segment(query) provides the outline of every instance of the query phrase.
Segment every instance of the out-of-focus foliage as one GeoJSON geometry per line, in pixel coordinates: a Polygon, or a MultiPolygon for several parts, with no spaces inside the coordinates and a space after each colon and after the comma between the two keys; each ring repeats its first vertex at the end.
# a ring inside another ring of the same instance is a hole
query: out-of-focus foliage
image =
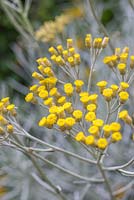
{"type": "Polygon", "coordinates": [[[11,76],[11,72],[8,68],[8,64],[9,66],[10,62],[15,61],[15,57],[13,53],[12,54],[11,46],[13,42],[15,42],[17,35],[17,33],[15,29],[14,29],[12,25],[9,21],[7,17],[5,17],[5,15],[2,9],[0,7],[0,67],[1,71],[0,75],[0,79],[4,79],[6,77],[11,76]]]}

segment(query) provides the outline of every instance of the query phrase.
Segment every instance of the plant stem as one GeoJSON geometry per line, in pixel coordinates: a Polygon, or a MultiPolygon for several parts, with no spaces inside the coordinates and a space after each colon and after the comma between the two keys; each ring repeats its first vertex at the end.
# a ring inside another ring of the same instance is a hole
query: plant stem
{"type": "Polygon", "coordinates": [[[104,171],[99,161],[98,163],[98,167],[103,178],[104,178],[107,189],[109,193],[110,197],[111,200],[116,200],[116,199],[113,194],[112,191],[110,184],[104,171]]]}

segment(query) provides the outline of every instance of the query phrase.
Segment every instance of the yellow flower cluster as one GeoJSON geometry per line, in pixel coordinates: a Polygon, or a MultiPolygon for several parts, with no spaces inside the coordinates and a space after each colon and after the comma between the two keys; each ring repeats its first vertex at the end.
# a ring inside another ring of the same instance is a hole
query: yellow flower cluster
{"type": "Polygon", "coordinates": [[[132,69],[134,69],[134,55],[132,55],[129,57],[129,49],[130,48],[126,47],[122,50],[122,52],[120,48],[116,48],[115,51],[115,53],[113,55],[105,57],[103,61],[106,64],[111,68],[114,70],[117,70],[121,76],[124,76],[127,72],[129,68],[132,69]],[[129,62],[128,62],[128,58],[129,58],[129,62]],[[128,64],[128,68],[127,66],[127,62],[128,64]]]}
{"type": "Polygon", "coordinates": [[[107,81],[103,80],[99,82],[98,81],[97,85],[99,88],[100,92],[103,96],[105,99],[105,100],[109,102],[110,101],[114,98],[118,98],[121,104],[125,103],[128,99],[129,98],[129,94],[126,90],[129,88],[129,84],[126,82],[120,82],[120,85],[119,86],[115,84],[113,84],[109,87],[108,88],[106,87],[108,83],[107,81]]]}
{"type": "Polygon", "coordinates": [[[64,30],[65,26],[72,22],[74,20],[81,17],[82,15],[83,17],[83,9],[78,7],[76,8],[71,8],[64,11],[64,13],[59,16],[56,17],[54,21],[48,21],[43,24],[35,33],[35,35],[36,39],[44,42],[49,42],[55,39],[55,38],[58,33],[62,33],[64,30]]]}
{"type": "MultiPolygon", "coordinates": [[[[24,99],[28,102],[36,103],[40,102],[48,109],[47,116],[43,116],[39,121],[38,125],[42,127],[46,127],[50,129],[55,128],[64,132],[68,134],[68,133],[73,134],[75,140],[92,146],[99,149],[104,150],[109,144],[120,141],[122,138],[121,130],[121,126],[118,122],[113,122],[104,124],[103,119],[97,117],[98,99],[99,95],[96,93],[90,93],[82,89],[85,88],[84,81],[80,79],[77,79],[72,82],[63,83],[62,87],[58,87],[60,81],[56,77],[53,68],[53,62],[59,67],[68,67],[68,70],[70,70],[81,63],[80,54],[76,53],[76,51],[74,47],[72,38],[67,38],[67,45],[66,49],[61,45],[59,45],[55,48],[50,46],[49,51],[51,55],[50,60],[46,57],[37,59],[37,63],[39,64],[38,68],[38,72],[33,72],[32,77],[37,80],[37,84],[33,85],[29,88],[29,92],[24,99]],[[77,128],[79,128],[81,132],[77,132],[77,128]]],[[[107,81],[104,80],[97,83],[101,93],[108,102],[116,97],[123,103],[128,99],[129,95],[127,91],[126,91],[129,86],[130,85],[126,82],[121,81],[120,85],[113,84],[108,89],[107,85],[107,81]]],[[[108,38],[96,38],[92,40],[92,36],[88,33],[85,38],[85,43],[86,47],[91,48],[98,49],[102,49],[106,47],[108,43],[108,38]]]]}
{"type": "Polygon", "coordinates": [[[0,101],[0,135],[2,135],[6,133],[13,133],[14,129],[13,125],[9,122],[8,117],[11,116],[16,116],[15,104],[14,106],[14,104],[10,104],[10,102],[9,97],[4,97],[6,98],[2,98],[0,101]]]}
{"type": "Polygon", "coordinates": [[[88,130],[89,134],[90,135],[86,135],[85,132],[81,131],[77,133],[75,137],[76,141],[85,143],[86,145],[90,145],[97,148],[104,150],[110,143],[114,143],[119,141],[122,139],[122,135],[120,131],[121,127],[121,126],[119,123],[115,122],[113,122],[109,124],[104,124],[104,121],[96,116],[97,114],[97,109],[96,111],[97,106],[94,104],[88,104],[87,106],[87,110],[91,110],[85,114],[85,121],[90,122],[90,125],[88,130]]]}

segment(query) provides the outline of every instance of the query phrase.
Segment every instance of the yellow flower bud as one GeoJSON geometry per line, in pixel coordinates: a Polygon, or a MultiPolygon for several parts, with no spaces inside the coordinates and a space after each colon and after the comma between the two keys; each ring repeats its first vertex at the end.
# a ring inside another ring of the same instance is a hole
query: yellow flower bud
{"type": "Polygon", "coordinates": [[[65,119],[61,118],[59,118],[57,122],[57,124],[59,127],[61,131],[65,131],[66,130],[66,126],[65,119]]]}
{"type": "Polygon", "coordinates": [[[65,119],[66,127],[69,131],[75,124],[76,123],[74,118],[70,117],[68,117],[65,119]]]}
{"type": "Polygon", "coordinates": [[[119,132],[114,132],[113,134],[112,132],[111,139],[112,142],[117,142],[121,140],[122,140],[122,134],[119,132]]]}
{"type": "Polygon", "coordinates": [[[71,83],[67,83],[65,84],[64,85],[64,91],[68,96],[72,96],[74,89],[71,83]]]}
{"type": "Polygon", "coordinates": [[[133,69],[134,67],[134,55],[130,56],[130,68],[133,69]]]}
{"type": "Polygon", "coordinates": [[[47,50],[52,54],[53,56],[53,54],[57,56],[58,54],[58,53],[54,47],[51,47],[47,50]]]}
{"type": "Polygon", "coordinates": [[[72,57],[68,57],[68,61],[71,67],[74,67],[75,66],[75,62],[73,57],[71,56],[72,57]]]}
{"type": "Polygon", "coordinates": [[[60,54],[62,54],[62,53],[64,49],[63,49],[62,45],[58,45],[57,48],[57,49],[60,54]]]}
{"type": "Polygon", "coordinates": [[[9,133],[13,133],[14,129],[13,125],[12,124],[8,124],[6,128],[7,128],[7,132],[9,133]]]}
{"type": "Polygon", "coordinates": [[[96,119],[96,114],[93,112],[88,112],[85,116],[85,120],[89,122],[91,122],[96,119]]]}
{"type": "Polygon", "coordinates": [[[80,110],[74,110],[73,113],[73,117],[75,118],[76,122],[79,122],[82,118],[82,111],[80,110]]]}
{"type": "Polygon", "coordinates": [[[124,75],[126,72],[126,64],[124,63],[119,63],[117,66],[118,69],[121,75],[124,75]]]}
{"type": "Polygon", "coordinates": [[[68,49],[72,47],[73,47],[73,39],[72,38],[68,38],[67,41],[67,47],[68,49]]]}
{"type": "Polygon", "coordinates": [[[78,54],[74,54],[75,64],[78,65],[82,62],[81,61],[80,54],[76,53],[78,54]]]}
{"type": "Polygon", "coordinates": [[[42,127],[46,125],[46,117],[43,117],[43,119],[42,117],[38,123],[39,126],[42,127]]]}
{"type": "Polygon", "coordinates": [[[85,136],[83,132],[80,132],[76,134],[75,139],[76,141],[80,142],[84,142],[85,140],[85,136]]]}
{"type": "Polygon", "coordinates": [[[100,138],[99,140],[98,138],[97,144],[98,148],[103,150],[108,146],[108,142],[106,138],[100,138]]]}
{"type": "Polygon", "coordinates": [[[95,143],[95,139],[93,135],[88,135],[90,136],[85,137],[85,144],[88,145],[94,145],[95,143]]]}
{"type": "Polygon", "coordinates": [[[121,127],[120,123],[116,122],[112,122],[110,125],[111,131],[114,132],[120,131],[121,127]]]}
{"type": "Polygon", "coordinates": [[[99,128],[96,126],[92,125],[88,130],[89,133],[97,137],[99,134],[99,128]]]}
{"type": "Polygon", "coordinates": [[[128,92],[123,91],[119,93],[119,97],[120,103],[124,103],[128,100],[129,96],[128,92]]]}
{"type": "Polygon", "coordinates": [[[91,34],[87,34],[85,38],[85,46],[89,48],[91,48],[92,44],[92,38],[91,34]]]}
{"type": "Polygon", "coordinates": [[[113,95],[113,90],[111,88],[107,88],[103,90],[103,93],[102,93],[106,101],[110,101],[112,99],[113,95]]]}

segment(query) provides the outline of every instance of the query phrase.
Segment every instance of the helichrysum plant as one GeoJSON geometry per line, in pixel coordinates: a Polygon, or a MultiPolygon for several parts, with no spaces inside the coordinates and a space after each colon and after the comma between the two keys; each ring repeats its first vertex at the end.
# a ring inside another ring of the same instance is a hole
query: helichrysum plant
{"type": "Polygon", "coordinates": [[[116,48],[113,55],[104,57],[103,62],[104,66],[102,70],[105,73],[106,66],[115,76],[115,80],[113,83],[109,82],[109,78],[106,80],[101,80],[101,76],[97,82],[96,80],[96,85],[92,87],[92,79],[97,59],[101,53],[107,46],[109,41],[109,37],[99,38],[93,38],[91,34],[87,34],[85,38],[85,47],[91,60],[89,68],[88,80],[83,79],[83,60],[79,52],[75,47],[75,42],[72,38],[68,38],[66,46],[59,45],[55,47],[51,46],[48,50],[50,54],[50,58],[44,57],[36,59],[38,64],[37,71],[32,72],[32,76],[35,84],[29,87],[29,93],[25,96],[25,101],[42,107],[44,111],[43,117],[41,115],[38,124],[41,130],[53,130],[53,132],[58,132],[65,137],[69,138],[72,143],[76,143],[86,151],[90,156],[80,156],[77,152],[73,153],[65,148],[60,148],[44,141],[33,136],[21,127],[17,120],[17,114],[15,105],[10,102],[9,97],[3,98],[0,101],[0,128],[1,144],[6,144],[23,152],[29,157],[38,171],[41,178],[44,181],[52,188],[58,199],[69,199],[68,194],[64,193],[64,188],[57,187],[45,173],[45,169],[42,168],[36,160],[37,158],[50,165],[70,175],[87,183],[105,185],[106,199],[117,200],[120,196],[124,196],[127,191],[131,188],[134,182],[131,178],[134,176],[134,173],[131,168],[134,158],[121,165],[108,166],[105,164],[107,159],[111,159],[111,149],[113,149],[125,141],[123,139],[125,133],[123,128],[125,124],[133,130],[133,120],[125,106],[129,101],[130,94],[129,89],[134,78],[133,74],[134,64],[134,55],[131,55],[127,46],[122,49],[116,48]],[[48,159],[41,154],[44,151],[57,151],[89,164],[89,171],[91,164],[99,170],[92,177],[84,176],[70,170],[65,166],[63,167],[48,159]],[[116,183],[112,182],[109,176],[110,173],[115,174],[119,172],[121,177],[122,175],[131,177],[129,183],[118,188],[115,188],[116,183]],[[40,145],[39,148],[30,147],[25,145],[22,136],[30,139],[40,145]],[[47,150],[43,146],[51,148],[47,150]],[[104,104],[103,108],[101,105],[102,101],[104,104]],[[100,114],[105,112],[105,115],[100,114]]]}

